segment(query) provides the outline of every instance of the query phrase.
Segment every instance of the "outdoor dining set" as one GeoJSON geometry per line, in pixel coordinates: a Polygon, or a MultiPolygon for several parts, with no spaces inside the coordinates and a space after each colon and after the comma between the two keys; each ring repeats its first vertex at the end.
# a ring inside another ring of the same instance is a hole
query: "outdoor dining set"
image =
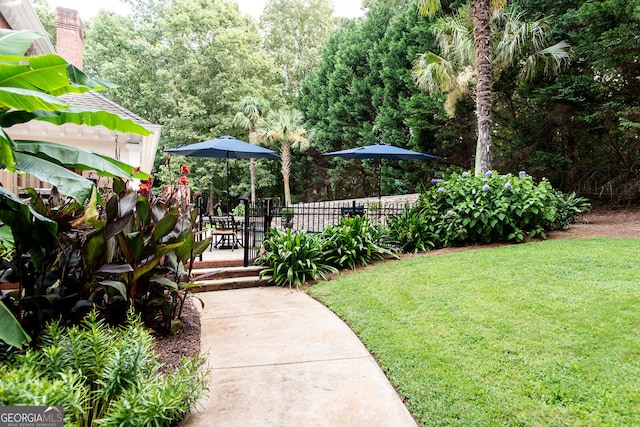
{"type": "Polygon", "coordinates": [[[207,215],[203,217],[203,228],[205,231],[205,235],[210,235],[212,238],[210,249],[236,249],[243,246],[242,239],[242,233],[243,223],[235,218],[233,215],[222,215],[222,216],[207,215]]]}

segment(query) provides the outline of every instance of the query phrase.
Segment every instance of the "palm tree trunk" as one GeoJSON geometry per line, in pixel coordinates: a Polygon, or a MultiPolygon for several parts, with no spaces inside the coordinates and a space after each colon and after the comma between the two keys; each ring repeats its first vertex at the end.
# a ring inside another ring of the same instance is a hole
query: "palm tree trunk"
{"type": "Polygon", "coordinates": [[[284,189],[285,197],[285,206],[291,206],[291,196],[289,182],[290,168],[291,160],[291,156],[290,147],[288,143],[283,141],[281,147],[281,171],[283,178],[284,189]]]}
{"type": "Polygon", "coordinates": [[[476,109],[478,128],[478,136],[476,149],[475,168],[476,174],[483,174],[491,169],[491,143],[492,107],[492,87],[490,42],[491,36],[490,16],[491,12],[491,0],[474,0],[473,5],[474,31],[477,81],[476,88],[476,109]]]}

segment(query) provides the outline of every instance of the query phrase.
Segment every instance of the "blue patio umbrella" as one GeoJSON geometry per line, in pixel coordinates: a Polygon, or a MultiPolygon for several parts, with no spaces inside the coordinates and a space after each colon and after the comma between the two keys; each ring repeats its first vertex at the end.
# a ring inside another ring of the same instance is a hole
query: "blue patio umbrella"
{"type": "Polygon", "coordinates": [[[340,157],[350,159],[373,159],[377,160],[378,185],[378,198],[381,198],[380,175],[380,170],[382,159],[391,160],[418,160],[439,159],[440,157],[413,151],[385,144],[376,144],[349,149],[322,154],[326,156],[340,157]]]}
{"type": "Polygon", "coordinates": [[[165,150],[168,153],[194,157],[217,158],[227,158],[227,208],[230,212],[229,186],[230,176],[228,159],[274,158],[279,158],[279,156],[275,151],[239,140],[231,136],[222,136],[214,139],[165,150]]]}

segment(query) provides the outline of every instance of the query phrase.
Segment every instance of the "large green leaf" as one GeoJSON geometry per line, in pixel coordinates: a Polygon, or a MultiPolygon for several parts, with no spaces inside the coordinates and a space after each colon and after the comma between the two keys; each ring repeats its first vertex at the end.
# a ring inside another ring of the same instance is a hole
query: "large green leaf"
{"type": "MultiPolygon", "coordinates": [[[[0,86],[29,89],[38,91],[49,94],[60,91],[71,86],[67,73],[67,62],[62,57],[52,54],[42,55],[24,57],[0,57],[0,86]]],[[[79,88],[71,88],[67,91],[79,91],[79,88]]],[[[91,88],[85,88],[85,92],[91,88]]]]}
{"type": "Polygon", "coordinates": [[[95,233],[88,238],[84,246],[84,253],[86,262],[89,267],[94,267],[102,264],[105,256],[106,239],[105,230],[100,231],[95,233]]]}
{"type": "Polygon", "coordinates": [[[179,218],[178,212],[173,210],[172,210],[159,221],[155,225],[152,232],[152,239],[154,243],[159,241],[173,231],[179,218]]]}
{"type": "Polygon", "coordinates": [[[17,31],[5,29],[0,29],[0,55],[21,56],[25,55],[32,43],[36,40],[43,37],[42,35],[34,31],[29,31],[25,30],[21,31],[17,31]]]}
{"type": "Polygon", "coordinates": [[[23,344],[31,342],[31,337],[26,333],[18,321],[4,303],[0,302],[0,324],[3,326],[0,329],[0,339],[6,343],[19,349],[21,349],[23,344]]]}
{"type": "Polygon", "coordinates": [[[10,227],[18,243],[24,247],[36,246],[47,248],[55,248],[57,244],[57,223],[45,217],[34,211],[31,207],[24,203],[12,193],[0,187],[0,220],[10,227]]]}
{"type": "Polygon", "coordinates": [[[72,64],[68,63],[67,66],[67,72],[69,80],[73,83],[77,85],[81,85],[88,88],[92,90],[100,90],[117,87],[117,85],[109,81],[102,79],[89,78],[86,74],[72,64]]]}
{"type": "Polygon", "coordinates": [[[117,281],[105,280],[98,283],[101,285],[110,287],[116,290],[121,294],[123,298],[127,299],[127,294],[126,287],[124,283],[117,281]]]}
{"type": "Polygon", "coordinates": [[[155,257],[136,267],[133,275],[132,282],[134,283],[143,276],[154,269],[158,265],[160,261],[160,257],[155,257]]]}
{"type": "Polygon", "coordinates": [[[139,221],[143,227],[149,227],[151,220],[151,209],[149,204],[149,200],[145,197],[141,196],[138,196],[136,204],[136,208],[137,216],[139,221]]]}
{"type": "Polygon", "coordinates": [[[161,244],[157,245],[156,250],[156,257],[161,257],[167,254],[172,251],[176,250],[180,248],[184,245],[184,241],[179,241],[179,242],[168,244],[161,244]]]}
{"type": "Polygon", "coordinates": [[[212,239],[212,237],[208,237],[194,244],[193,248],[193,252],[192,255],[194,258],[202,253],[210,246],[212,239]]]}
{"type": "Polygon", "coordinates": [[[132,166],[127,164],[108,156],[95,152],[94,154],[101,157],[105,160],[112,163],[116,166],[129,174],[135,178],[142,180],[150,179],[150,175],[145,172],[143,172],[132,166]]]}
{"type": "MultiPolygon", "coordinates": [[[[53,96],[32,90],[19,88],[5,87],[0,87],[0,109],[4,110],[13,109],[31,112],[38,110],[54,111],[64,109],[69,107],[68,103],[60,99],[53,96]]],[[[45,118],[40,119],[45,121],[45,118]]]]}
{"type": "Polygon", "coordinates": [[[174,281],[167,278],[165,277],[155,276],[151,278],[150,277],[150,282],[152,282],[160,284],[164,286],[173,291],[178,291],[178,284],[174,281]]]}
{"type": "Polygon", "coordinates": [[[29,112],[21,110],[11,110],[0,113],[0,127],[6,128],[14,125],[28,122],[35,119],[37,117],[46,116],[50,116],[52,117],[58,115],[54,112],[46,111],[37,111],[29,112]]]}
{"type": "Polygon", "coordinates": [[[100,110],[85,109],[77,107],[71,107],[62,111],[57,111],[52,115],[34,115],[33,120],[46,121],[58,125],[68,123],[72,123],[80,125],[84,124],[90,126],[103,126],[108,129],[125,133],[133,133],[145,136],[152,134],[149,130],[129,119],[125,119],[116,114],[100,110]]]}
{"type": "Polygon", "coordinates": [[[180,247],[175,250],[178,257],[183,263],[186,263],[191,257],[194,241],[194,235],[192,230],[188,229],[187,231],[181,234],[179,238],[181,242],[185,243],[180,247]]]}
{"type": "Polygon", "coordinates": [[[32,155],[20,152],[16,152],[16,168],[32,175],[41,180],[57,187],[62,193],[75,199],[80,203],[84,203],[90,196],[94,185],[93,182],[61,166],[32,155]]]}
{"type": "Polygon", "coordinates": [[[50,142],[16,140],[16,151],[30,154],[63,166],[70,167],[83,171],[88,170],[96,171],[100,176],[113,177],[117,176],[129,180],[133,178],[123,170],[117,167],[111,162],[107,161],[101,156],[97,156],[93,152],[77,147],[50,142]]]}
{"type": "Polygon", "coordinates": [[[2,250],[12,251],[14,247],[14,240],[13,235],[9,226],[2,224],[0,227],[0,255],[2,255],[2,250]]]}
{"type": "Polygon", "coordinates": [[[14,141],[8,136],[4,130],[0,126],[0,169],[5,168],[12,172],[15,171],[14,164],[15,166],[15,155],[14,151],[15,145],[14,141]]]}

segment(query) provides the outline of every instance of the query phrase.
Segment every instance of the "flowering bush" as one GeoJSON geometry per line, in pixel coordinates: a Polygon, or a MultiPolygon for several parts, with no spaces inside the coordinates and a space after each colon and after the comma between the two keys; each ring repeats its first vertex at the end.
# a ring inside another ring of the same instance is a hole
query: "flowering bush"
{"type": "Polygon", "coordinates": [[[419,241],[429,242],[431,247],[445,247],[471,243],[500,241],[521,242],[527,237],[546,237],[545,231],[566,226],[575,215],[588,210],[589,205],[584,198],[575,203],[553,188],[547,180],[543,179],[537,183],[522,170],[517,176],[510,175],[500,175],[493,170],[482,176],[473,176],[468,173],[450,175],[448,180],[440,181],[428,191],[422,194],[416,207],[410,212],[390,221],[391,234],[401,241],[403,248],[417,250],[426,245],[414,245],[406,239],[411,235],[415,239],[416,222],[421,222],[419,241]],[[403,224],[410,224],[414,231],[408,234],[404,232],[403,224]]]}

